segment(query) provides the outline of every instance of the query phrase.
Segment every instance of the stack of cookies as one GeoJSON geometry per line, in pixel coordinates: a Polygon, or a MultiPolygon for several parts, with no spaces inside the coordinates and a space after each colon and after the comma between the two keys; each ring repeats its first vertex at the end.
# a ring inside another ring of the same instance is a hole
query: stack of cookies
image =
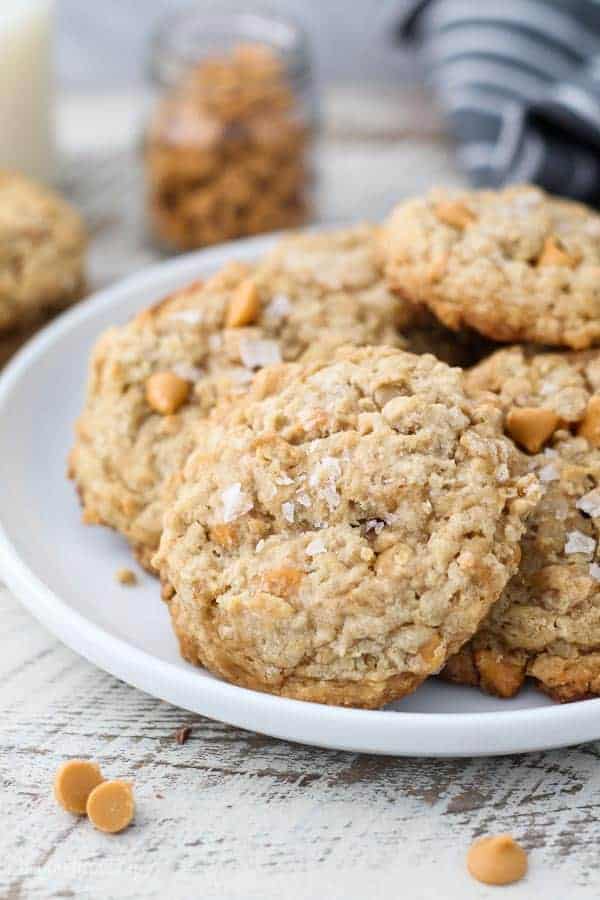
{"type": "Polygon", "coordinates": [[[142,565],[159,575],[183,657],[239,685],[303,700],[373,708],[402,697],[434,673],[510,697],[529,676],[560,701],[600,693],[600,574],[596,524],[600,511],[600,352],[586,349],[600,340],[600,216],[529,187],[495,192],[432,195],[400,205],[384,225],[288,237],[254,265],[231,264],[203,283],[195,283],[102,336],[93,351],[86,402],[69,462],[87,521],[111,526],[125,535],[142,565]]]}
{"type": "Polygon", "coordinates": [[[556,700],[573,700],[600,693],[600,555],[598,527],[600,512],[600,350],[589,349],[600,342],[600,217],[581,205],[550,197],[532,187],[515,187],[503,191],[457,194],[438,192],[398,207],[387,222],[385,244],[386,269],[390,285],[407,299],[430,310],[451,329],[471,328],[494,340],[514,344],[491,355],[466,373],[465,388],[472,397],[493,399],[503,415],[505,431],[527,455],[530,467],[544,487],[544,496],[531,520],[522,543],[522,563],[479,632],[447,665],[445,675],[458,682],[476,684],[499,696],[513,696],[529,675],[556,700]]]}

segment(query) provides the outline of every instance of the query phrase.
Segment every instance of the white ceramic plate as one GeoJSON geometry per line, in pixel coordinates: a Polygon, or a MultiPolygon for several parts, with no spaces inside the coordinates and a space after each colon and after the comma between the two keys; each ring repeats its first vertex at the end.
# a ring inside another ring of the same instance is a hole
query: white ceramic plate
{"type": "Polygon", "coordinates": [[[207,275],[233,257],[250,260],[269,247],[273,239],[262,237],[179,258],[155,267],[101,293],[60,318],[23,349],[0,377],[0,575],[33,615],[66,644],[98,666],[150,694],[206,716],[277,737],[330,748],[399,755],[462,756],[511,753],[550,748],[600,738],[600,698],[558,707],[530,688],[512,701],[494,700],[474,690],[430,680],[413,695],[383,711],[348,710],[278,698],[232,686],[180,660],[156,581],[144,574],[137,588],[124,588],[114,581],[117,567],[132,564],[127,548],[118,536],[104,529],[82,527],[76,494],[65,476],[67,453],[72,440],[73,424],[81,407],[88,353],[97,335],[109,325],[127,320],[134,312],[194,278],[207,275]]]}

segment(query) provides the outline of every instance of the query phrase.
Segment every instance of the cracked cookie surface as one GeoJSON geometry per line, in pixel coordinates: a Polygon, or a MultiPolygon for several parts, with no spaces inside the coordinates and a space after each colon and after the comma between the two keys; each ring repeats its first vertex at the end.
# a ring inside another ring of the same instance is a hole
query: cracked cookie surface
{"type": "Polygon", "coordinates": [[[285,238],[256,267],[233,263],[204,284],[191,285],[134,318],[129,324],[105,332],[93,350],[85,408],[78,423],[76,443],[70,457],[70,472],[81,496],[85,522],[109,525],[126,535],[142,564],[148,568],[160,536],[165,492],[170,477],[179,471],[192,445],[191,428],[223,398],[241,396],[247,390],[254,372],[263,366],[329,352],[343,343],[405,345],[398,329],[412,322],[413,311],[409,304],[393,296],[383,283],[372,230],[368,225],[350,229],[285,238]]]}
{"type": "Polygon", "coordinates": [[[160,571],[183,656],[236,684],[293,698],[350,706],[379,707],[412,691],[471,636],[518,566],[524,521],[540,497],[536,478],[519,474],[522,458],[502,433],[497,409],[470,401],[463,391],[462,373],[429,356],[382,348],[339,349],[332,361],[281,367],[258,374],[247,402],[234,405],[203,425],[174,499],[166,513],[160,548],[153,562],[160,571]]]}
{"type": "Polygon", "coordinates": [[[554,197],[532,186],[518,186],[496,191],[458,191],[434,190],[424,197],[404,202],[393,211],[385,226],[382,242],[388,280],[392,288],[413,302],[428,307],[449,328],[459,331],[468,326],[491,339],[504,342],[531,341],[535,343],[584,349],[600,342],[600,216],[583,205],[554,197]]]}
{"type": "Polygon", "coordinates": [[[539,409],[553,413],[558,421],[537,452],[530,456],[530,466],[545,489],[544,497],[531,517],[522,544],[522,560],[518,571],[474,638],[447,665],[444,675],[455,681],[477,685],[496,695],[508,697],[517,693],[528,675],[535,679],[539,687],[559,701],[574,700],[600,694],[600,408],[598,404],[600,385],[600,351],[536,354],[530,349],[516,347],[501,351],[471,370],[466,380],[469,389],[476,397],[481,391],[494,393],[505,416],[505,426],[510,433],[511,413],[520,409],[526,422],[539,409]]]}

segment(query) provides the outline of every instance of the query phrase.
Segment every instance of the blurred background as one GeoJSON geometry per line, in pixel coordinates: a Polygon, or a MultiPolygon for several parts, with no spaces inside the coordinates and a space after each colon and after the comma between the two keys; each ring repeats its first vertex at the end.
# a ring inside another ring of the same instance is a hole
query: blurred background
{"type": "Polygon", "coordinates": [[[380,220],[401,198],[440,183],[462,183],[451,141],[421,76],[416,53],[393,37],[402,13],[411,6],[410,0],[247,0],[102,0],[0,0],[0,169],[14,169],[54,189],[82,216],[90,238],[86,259],[87,287],[93,291],[173,253],[310,223],[344,223],[380,220]],[[239,47],[260,46],[265,53],[238,55],[239,47]],[[248,18],[262,18],[259,32],[248,26],[248,18]],[[174,14],[182,15],[182,27],[172,25],[174,14]]]}
{"type": "MultiPolygon", "coordinates": [[[[58,0],[58,75],[61,86],[70,89],[106,90],[142,85],[148,39],[163,17],[190,6],[189,0],[104,0],[99,5],[80,0],[58,0]]],[[[386,22],[403,5],[376,0],[269,0],[269,8],[293,17],[305,27],[312,44],[317,80],[322,81],[357,81],[384,84],[393,82],[399,77],[411,77],[411,54],[391,48],[384,37],[386,22]]],[[[214,8],[216,3],[199,0],[194,5],[198,8],[214,8]]]]}
{"type": "MultiPolygon", "coordinates": [[[[152,49],[156,33],[175,12],[190,16],[201,23],[216,11],[232,9],[290,17],[306,34],[311,73],[310,100],[319,111],[318,121],[311,123],[310,155],[312,168],[311,221],[334,222],[381,219],[401,196],[421,190],[432,182],[460,182],[450,143],[430,96],[423,87],[413,51],[394,42],[390,37],[402,11],[409,6],[408,0],[360,0],[272,0],[268,2],[216,3],[212,0],[106,0],[100,5],[81,0],[54,0],[54,61],[56,92],[56,184],[84,214],[93,234],[89,260],[93,286],[105,284],[160,257],[166,248],[151,238],[143,197],[148,185],[148,158],[145,173],[142,148],[157,101],[156,79],[149,78],[150,65],[157,61],[152,49]]],[[[260,231],[300,224],[300,216],[265,219],[248,230],[260,231]]],[[[169,249],[191,249],[204,243],[196,232],[182,240],[171,228],[169,249]]],[[[170,172],[187,165],[181,156],[170,161],[170,172]]],[[[298,95],[298,83],[291,86],[303,106],[307,97],[298,95]]],[[[24,4],[48,4],[49,0],[24,0],[24,4]]],[[[221,239],[237,235],[224,230],[221,239]]]]}

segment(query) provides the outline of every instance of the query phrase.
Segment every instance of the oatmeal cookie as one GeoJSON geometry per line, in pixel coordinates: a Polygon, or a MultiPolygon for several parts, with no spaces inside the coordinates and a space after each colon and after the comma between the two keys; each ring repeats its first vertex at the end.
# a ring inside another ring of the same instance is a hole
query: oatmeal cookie
{"type": "Polygon", "coordinates": [[[190,427],[205,416],[222,397],[244,395],[255,371],[265,365],[298,359],[303,354],[328,353],[341,343],[404,345],[397,328],[409,321],[410,307],[389,293],[380,276],[371,229],[367,227],[284,239],[256,268],[234,263],[203,285],[197,284],[178,292],[124,326],[111,329],[101,337],[92,354],[87,397],[70,460],[70,472],[77,485],[83,505],[85,522],[106,524],[122,532],[132,544],[142,564],[148,567],[160,537],[164,494],[170,476],[181,468],[192,444],[190,427]]]}
{"type": "Polygon", "coordinates": [[[68,306],[81,296],[84,288],[84,256],[86,245],[85,231],[80,217],[63,199],[53,192],[29,181],[20,175],[0,170],[0,338],[13,329],[25,329],[33,323],[41,322],[50,313],[68,306]]]}
{"type": "Polygon", "coordinates": [[[527,341],[582,350],[600,342],[600,216],[581,204],[559,199],[528,185],[495,191],[456,191],[434,190],[425,197],[402,203],[391,215],[384,230],[383,249],[390,286],[408,299],[429,308],[448,327],[457,331],[468,326],[499,342],[527,341]]]}
{"type": "Polygon", "coordinates": [[[545,495],[529,522],[522,544],[522,564],[475,637],[449,662],[444,674],[454,681],[479,685],[489,692],[509,698],[519,690],[527,676],[531,676],[543,690],[559,701],[572,700],[600,693],[600,425],[600,351],[536,355],[520,346],[499,352],[475,368],[466,379],[471,392],[493,391],[505,415],[505,428],[531,455],[529,464],[545,488],[545,495]]]}
{"type": "Polygon", "coordinates": [[[341,705],[375,708],[411,692],[471,636],[518,566],[524,520],[540,497],[536,478],[518,475],[522,457],[502,434],[498,410],[469,400],[463,392],[461,373],[428,355],[419,356],[391,348],[340,348],[331,360],[259,372],[247,403],[235,405],[203,425],[175,498],[166,513],[160,548],[153,562],[160,571],[183,656],[236,684],[293,698],[341,705]]]}

